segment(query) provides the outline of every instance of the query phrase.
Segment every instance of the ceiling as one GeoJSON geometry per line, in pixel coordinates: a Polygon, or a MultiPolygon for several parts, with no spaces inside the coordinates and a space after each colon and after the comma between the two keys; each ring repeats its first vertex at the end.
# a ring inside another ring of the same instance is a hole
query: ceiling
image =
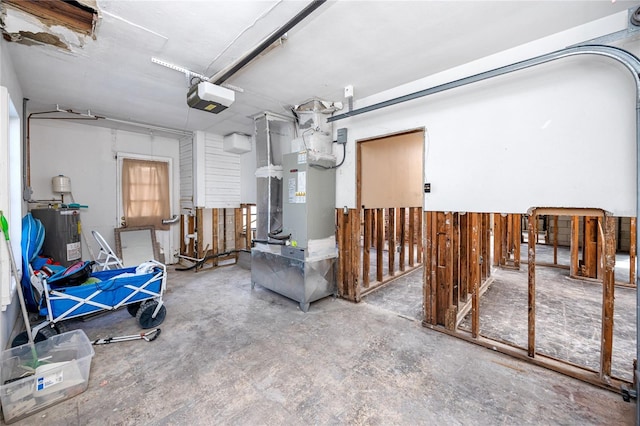
{"type": "MultiPolygon", "coordinates": [[[[308,5],[308,1],[97,1],[98,16],[93,37],[75,34],[65,27],[46,24],[4,3],[3,33],[15,34],[22,30],[55,33],[67,48],[38,43],[2,42],[8,50],[31,112],[61,108],[123,120],[188,131],[203,130],[223,135],[235,132],[253,134],[253,116],[265,111],[289,115],[291,106],[313,98],[331,101],[344,101],[344,86],[354,85],[355,100],[635,6],[639,2],[619,1],[328,1],[288,32],[284,42],[247,65],[224,83],[236,89],[236,100],[227,110],[214,114],[190,108],[185,104],[189,81],[184,73],[153,63],[151,59],[156,58],[210,77],[253,49],[263,40],[308,5]]],[[[123,124],[111,121],[110,127],[123,124]]]]}

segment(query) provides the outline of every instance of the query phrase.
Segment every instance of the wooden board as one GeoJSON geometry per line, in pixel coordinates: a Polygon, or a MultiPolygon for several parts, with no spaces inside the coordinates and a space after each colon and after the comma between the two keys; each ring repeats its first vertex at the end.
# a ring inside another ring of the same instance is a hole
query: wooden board
{"type": "Polygon", "coordinates": [[[411,207],[418,207],[422,205],[423,199],[423,158],[424,136],[423,131],[419,131],[366,141],[359,142],[360,190],[361,188],[360,203],[366,208],[411,207]]]}

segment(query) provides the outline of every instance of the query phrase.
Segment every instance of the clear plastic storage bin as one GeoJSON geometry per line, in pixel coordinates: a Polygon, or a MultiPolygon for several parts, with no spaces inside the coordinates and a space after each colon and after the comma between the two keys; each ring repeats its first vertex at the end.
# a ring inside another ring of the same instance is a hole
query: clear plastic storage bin
{"type": "Polygon", "coordinates": [[[44,341],[35,344],[35,357],[31,346],[27,344],[2,352],[0,370],[1,379],[0,390],[0,398],[5,422],[9,423],[19,420],[54,404],[80,394],[87,389],[91,361],[94,351],[91,343],[83,330],[74,330],[51,337],[44,341]]]}

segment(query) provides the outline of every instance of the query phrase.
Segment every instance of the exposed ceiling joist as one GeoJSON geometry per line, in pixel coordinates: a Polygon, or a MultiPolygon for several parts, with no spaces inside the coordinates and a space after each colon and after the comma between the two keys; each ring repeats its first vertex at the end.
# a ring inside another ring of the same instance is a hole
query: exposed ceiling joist
{"type": "Polygon", "coordinates": [[[36,17],[48,26],[61,25],[82,34],[93,36],[97,16],[96,9],[85,5],[76,1],[50,0],[46,1],[26,0],[3,0],[4,3],[16,9],[36,17]]]}

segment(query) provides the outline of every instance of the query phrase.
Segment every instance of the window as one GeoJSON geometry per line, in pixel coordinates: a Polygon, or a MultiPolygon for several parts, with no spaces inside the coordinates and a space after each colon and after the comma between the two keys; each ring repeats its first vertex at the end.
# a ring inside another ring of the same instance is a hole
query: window
{"type": "Polygon", "coordinates": [[[169,225],[162,224],[162,219],[170,218],[169,177],[169,167],[168,162],[124,158],[122,164],[122,197],[124,220],[127,227],[154,226],[158,230],[169,230],[169,225]]]}
{"type": "MultiPolygon", "coordinates": [[[[22,270],[21,245],[21,219],[22,215],[21,172],[21,124],[19,115],[5,87],[0,87],[0,138],[0,189],[0,208],[9,224],[10,241],[17,268],[22,270]]],[[[10,305],[18,283],[12,278],[9,254],[4,241],[0,247],[0,308],[3,312],[10,305]]],[[[0,238],[5,239],[4,235],[0,234],[0,238]]]]}

